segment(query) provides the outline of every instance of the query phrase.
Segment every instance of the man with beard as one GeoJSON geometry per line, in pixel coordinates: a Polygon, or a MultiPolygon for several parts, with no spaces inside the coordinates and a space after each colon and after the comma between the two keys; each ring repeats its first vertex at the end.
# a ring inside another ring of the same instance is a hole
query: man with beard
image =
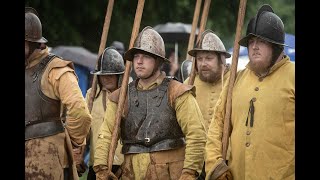
{"type": "MultiPolygon", "coordinates": [[[[231,56],[226,50],[224,45],[220,39],[213,31],[208,29],[201,34],[201,38],[199,42],[196,47],[187,53],[195,58],[195,66],[197,74],[196,74],[194,82],[194,86],[196,87],[196,99],[202,113],[203,117],[203,122],[206,132],[207,132],[210,123],[213,116],[214,111],[214,107],[219,97],[223,84],[229,76],[229,65],[226,64],[226,58],[229,58],[231,56]]],[[[202,179],[204,179],[205,175],[204,169],[201,175],[202,179]]],[[[188,77],[184,82],[187,85],[189,81],[188,77]]]]}
{"type": "Polygon", "coordinates": [[[35,9],[26,6],[25,11],[25,179],[55,179],[59,180],[74,179],[79,179],[76,169],[80,176],[85,170],[85,166],[82,158],[86,137],[89,131],[91,121],[91,117],[84,98],[79,87],[73,64],[72,62],[63,60],[55,55],[48,52],[47,41],[42,35],[42,25],[35,9]]]}
{"type": "MultiPolygon", "coordinates": [[[[120,138],[123,144],[122,149],[124,156],[124,162],[121,167],[122,175],[121,180],[146,179],[162,179],[183,180],[196,179],[202,169],[204,157],[203,157],[206,138],[205,130],[201,122],[203,118],[197,103],[194,97],[194,86],[183,84],[171,78],[168,78],[164,72],[159,70],[163,63],[169,63],[169,61],[165,56],[165,48],[163,39],[155,30],[147,25],[139,34],[135,40],[134,47],[127,51],[124,56],[126,60],[133,61],[133,68],[137,76],[135,80],[128,85],[128,90],[122,114],[120,138]]],[[[120,91],[119,89],[110,94],[107,105],[104,121],[100,130],[95,151],[94,164],[93,168],[96,173],[97,180],[105,180],[109,176],[108,171],[108,156],[111,139],[117,108],[120,91]]]]}
{"type": "MultiPolygon", "coordinates": [[[[194,86],[196,87],[196,98],[204,119],[203,123],[207,132],[213,115],[213,110],[222,89],[223,84],[229,76],[229,66],[226,62],[226,58],[229,58],[231,55],[227,52],[223,43],[217,35],[211,30],[207,29],[201,34],[201,38],[199,42],[194,49],[191,50],[187,53],[195,58],[195,62],[196,74],[194,82],[194,86]]],[[[189,80],[189,76],[184,82],[184,84],[188,84],[189,80]]]]}
{"type": "Polygon", "coordinates": [[[245,69],[238,72],[236,77],[232,94],[231,115],[231,122],[230,144],[231,150],[228,163],[227,165],[222,157],[222,140],[228,85],[223,88],[221,95],[217,103],[214,116],[209,128],[206,149],[206,171],[208,179],[295,179],[295,153],[294,148],[295,136],[294,132],[295,126],[295,65],[290,60],[288,56],[284,54],[284,40],[285,36],[284,25],[281,19],[277,16],[269,5],[263,5],[259,9],[255,17],[250,20],[247,27],[246,36],[239,41],[239,44],[248,48],[249,62],[245,69]]]}

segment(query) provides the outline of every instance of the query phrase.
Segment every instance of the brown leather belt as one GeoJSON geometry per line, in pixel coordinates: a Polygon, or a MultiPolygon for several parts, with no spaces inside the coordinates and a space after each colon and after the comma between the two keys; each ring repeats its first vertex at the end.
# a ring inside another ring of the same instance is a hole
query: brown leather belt
{"type": "Polygon", "coordinates": [[[62,122],[60,121],[62,120],[55,120],[51,121],[44,121],[36,123],[26,123],[25,126],[25,140],[29,140],[31,139],[49,136],[54,135],[59,133],[64,132],[64,127],[62,122]]]}

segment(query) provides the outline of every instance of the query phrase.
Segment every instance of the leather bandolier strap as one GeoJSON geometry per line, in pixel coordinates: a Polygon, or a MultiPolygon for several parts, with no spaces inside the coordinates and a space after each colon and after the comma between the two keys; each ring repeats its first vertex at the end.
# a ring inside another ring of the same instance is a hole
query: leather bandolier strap
{"type": "Polygon", "coordinates": [[[25,70],[25,140],[28,140],[36,138],[49,136],[64,132],[64,127],[60,115],[60,101],[47,97],[41,90],[41,80],[44,70],[47,65],[55,56],[54,54],[50,54],[43,59],[40,63],[29,69],[25,70]]]}

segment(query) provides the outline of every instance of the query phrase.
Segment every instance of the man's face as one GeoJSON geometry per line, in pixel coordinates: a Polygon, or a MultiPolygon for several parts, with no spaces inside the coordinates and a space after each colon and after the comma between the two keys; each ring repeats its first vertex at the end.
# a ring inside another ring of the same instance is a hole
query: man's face
{"type": "Polygon", "coordinates": [[[216,52],[200,51],[196,53],[196,60],[199,77],[202,81],[209,82],[211,83],[216,81],[221,78],[220,77],[222,72],[222,64],[220,63],[219,62],[218,54],[216,52]]]}
{"type": "Polygon", "coordinates": [[[98,77],[103,89],[108,90],[111,92],[115,90],[117,87],[117,82],[118,84],[117,79],[118,81],[117,76],[118,75],[99,75],[98,77]]]}
{"type": "Polygon", "coordinates": [[[156,65],[156,59],[146,54],[138,53],[137,52],[134,56],[133,61],[134,70],[138,78],[143,79],[147,79],[151,76],[156,65]]]}
{"type": "Polygon", "coordinates": [[[260,38],[256,37],[253,37],[248,40],[248,45],[249,63],[250,68],[255,72],[259,74],[265,73],[268,69],[270,65],[272,58],[272,44],[260,38]]]}

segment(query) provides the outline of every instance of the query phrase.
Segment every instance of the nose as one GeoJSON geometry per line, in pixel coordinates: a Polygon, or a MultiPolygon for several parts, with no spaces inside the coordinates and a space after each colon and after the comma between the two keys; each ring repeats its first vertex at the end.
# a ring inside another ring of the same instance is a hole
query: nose
{"type": "Polygon", "coordinates": [[[254,49],[258,49],[258,45],[257,40],[254,40],[252,44],[252,48],[254,49]]]}
{"type": "Polygon", "coordinates": [[[140,55],[136,55],[134,58],[135,61],[139,64],[141,64],[143,62],[143,58],[141,57],[144,57],[140,55]]]}

